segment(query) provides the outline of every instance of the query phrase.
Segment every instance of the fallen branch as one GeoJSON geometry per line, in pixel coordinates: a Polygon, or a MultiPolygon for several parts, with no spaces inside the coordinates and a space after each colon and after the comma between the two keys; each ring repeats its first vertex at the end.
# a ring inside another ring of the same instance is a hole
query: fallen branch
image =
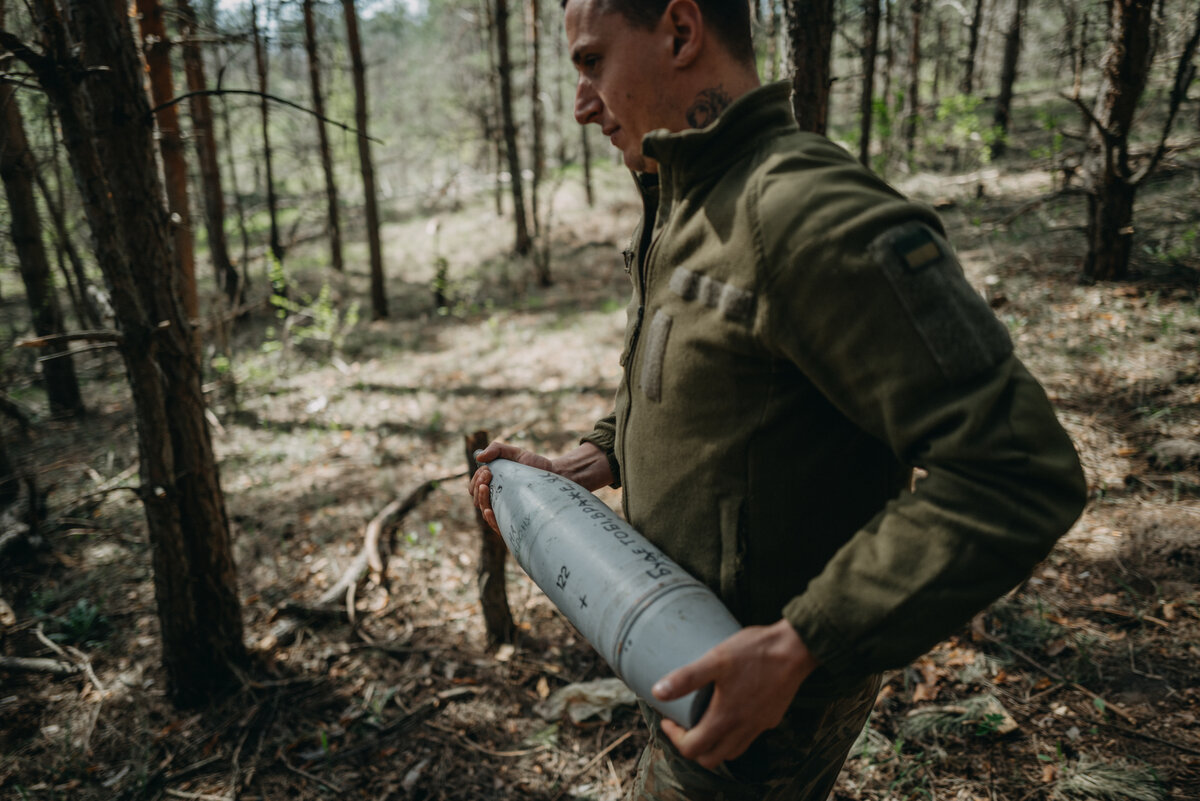
{"type": "Polygon", "coordinates": [[[435,697],[427,700],[408,713],[387,724],[365,743],[352,748],[326,753],[310,762],[313,767],[339,761],[379,749],[386,739],[408,732],[419,725],[432,715],[441,705],[441,700],[435,697]]]}
{"type": "MultiPolygon", "coordinates": [[[[439,484],[464,477],[467,473],[461,472],[456,474],[428,480],[424,482],[402,499],[398,499],[388,504],[367,526],[364,536],[364,547],[338,581],[318,599],[318,606],[326,605],[343,596],[351,594],[368,566],[377,574],[382,575],[383,563],[380,553],[380,540],[383,533],[397,526],[403,518],[425,500],[439,484]]],[[[352,608],[348,613],[353,621],[352,608]]]]}
{"type": "Polygon", "coordinates": [[[105,689],[92,668],[90,660],[81,650],[69,646],[65,649],[45,635],[42,624],[39,623],[34,632],[38,640],[64,659],[72,661],[77,668],[85,673],[98,692],[103,694],[105,689]]]}
{"type": "Polygon", "coordinates": [[[47,673],[58,676],[65,676],[74,675],[82,671],[78,665],[58,660],[46,658],[31,658],[4,656],[0,656],[0,670],[14,672],[37,673],[47,673]]]}
{"type": "Polygon", "coordinates": [[[424,501],[440,483],[464,477],[465,472],[454,475],[427,480],[402,499],[396,499],[383,508],[367,526],[364,535],[364,546],[336,583],[320,596],[315,606],[305,606],[288,603],[278,606],[276,614],[290,616],[287,620],[282,620],[255,646],[260,650],[270,650],[290,643],[299,627],[296,617],[325,617],[328,606],[341,597],[346,599],[346,618],[351,624],[355,622],[354,601],[357,584],[369,565],[377,576],[383,574],[383,561],[380,555],[380,542],[384,533],[398,526],[404,517],[424,501]]]}
{"type": "Polygon", "coordinates": [[[1078,683],[1064,677],[1041,664],[1022,651],[979,629],[975,629],[973,633],[985,640],[1001,647],[1018,657],[1050,678],[1060,683],[1071,687],[1085,694],[1094,700],[1103,703],[1105,708],[1114,712],[1132,725],[1138,725],[1138,721],[1128,712],[1116,704],[1110,702],[1078,683]]]}

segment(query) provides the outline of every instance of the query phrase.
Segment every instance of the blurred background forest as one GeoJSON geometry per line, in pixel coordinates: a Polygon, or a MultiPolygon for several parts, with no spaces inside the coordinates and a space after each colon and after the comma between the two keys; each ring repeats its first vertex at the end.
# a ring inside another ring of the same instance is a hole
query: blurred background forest
{"type": "MultiPolygon", "coordinates": [[[[557,1],[536,0],[0,0],[0,632],[0,795],[16,799],[538,798],[620,799],[646,735],[635,708],[606,696],[593,711],[563,707],[612,674],[479,525],[465,491],[470,444],[499,436],[550,454],[572,446],[612,404],[628,289],[621,254],[640,212],[629,176],[603,136],[573,122],[574,82],[557,1]]],[[[930,654],[892,674],[835,791],[838,799],[1200,799],[1200,356],[1200,103],[1195,86],[1200,8],[1193,0],[751,1],[762,78],[791,79],[800,127],[825,133],[908,194],[939,209],[969,278],[1010,330],[1020,355],[1046,387],[1085,464],[1092,499],[1082,519],[1035,575],[930,654]]]]}

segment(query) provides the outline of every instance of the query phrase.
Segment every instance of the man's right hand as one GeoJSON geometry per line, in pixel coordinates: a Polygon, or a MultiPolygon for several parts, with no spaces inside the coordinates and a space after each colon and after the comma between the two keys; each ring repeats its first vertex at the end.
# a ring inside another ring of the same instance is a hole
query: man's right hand
{"type": "MultiPolygon", "coordinates": [[[[477,455],[477,461],[485,463],[501,458],[564,476],[591,491],[612,483],[613,477],[606,455],[592,443],[585,443],[560,457],[553,460],[512,445],[500,442],[492,442],[477,455]]],[[[491,472],[484,463],[470,478],[469,490],[476,506],[480,509],[486,523],[499,533],[498,525],[490,503],[490,490],[491,472]]]]}

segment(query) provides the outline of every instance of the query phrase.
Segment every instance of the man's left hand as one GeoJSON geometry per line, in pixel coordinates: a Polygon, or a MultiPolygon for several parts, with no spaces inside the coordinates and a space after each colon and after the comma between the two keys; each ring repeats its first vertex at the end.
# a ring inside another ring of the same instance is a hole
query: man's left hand
{"type": "Polygon", "coordinates": [[[710,703],[699,724],[689,730],[666,718],[662,719],[662,730],[683,756],[710,769],[743,753],[760,733],[778,725],[801,684],[819,664],[787,619],[771,625],[747,627],[718,645],[694,662],[676,670],[661,679],[653,688],[656,697],[665,701],[676,699],[713,682],[714,690],[710,703]]]}

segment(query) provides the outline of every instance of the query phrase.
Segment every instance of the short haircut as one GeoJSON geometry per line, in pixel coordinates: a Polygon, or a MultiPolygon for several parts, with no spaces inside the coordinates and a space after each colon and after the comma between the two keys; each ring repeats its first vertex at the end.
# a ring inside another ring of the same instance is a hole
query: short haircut
{"type": "MultiPolygon", "coordinates": [[[[699,8],[709,30],[713,32],[734,58],[747,63],[753,63],[755,58],[751,30],[749,2],[745,0],[693,0],[699,8]]],[[[650,30],[658,23],[669,4],[669,0],[600,0],[600,7],[602,11],[619,13],[634,26],[650,30]]],[[[567,5],[568,0],[562,0],[563,8],[567,5]]]]}

